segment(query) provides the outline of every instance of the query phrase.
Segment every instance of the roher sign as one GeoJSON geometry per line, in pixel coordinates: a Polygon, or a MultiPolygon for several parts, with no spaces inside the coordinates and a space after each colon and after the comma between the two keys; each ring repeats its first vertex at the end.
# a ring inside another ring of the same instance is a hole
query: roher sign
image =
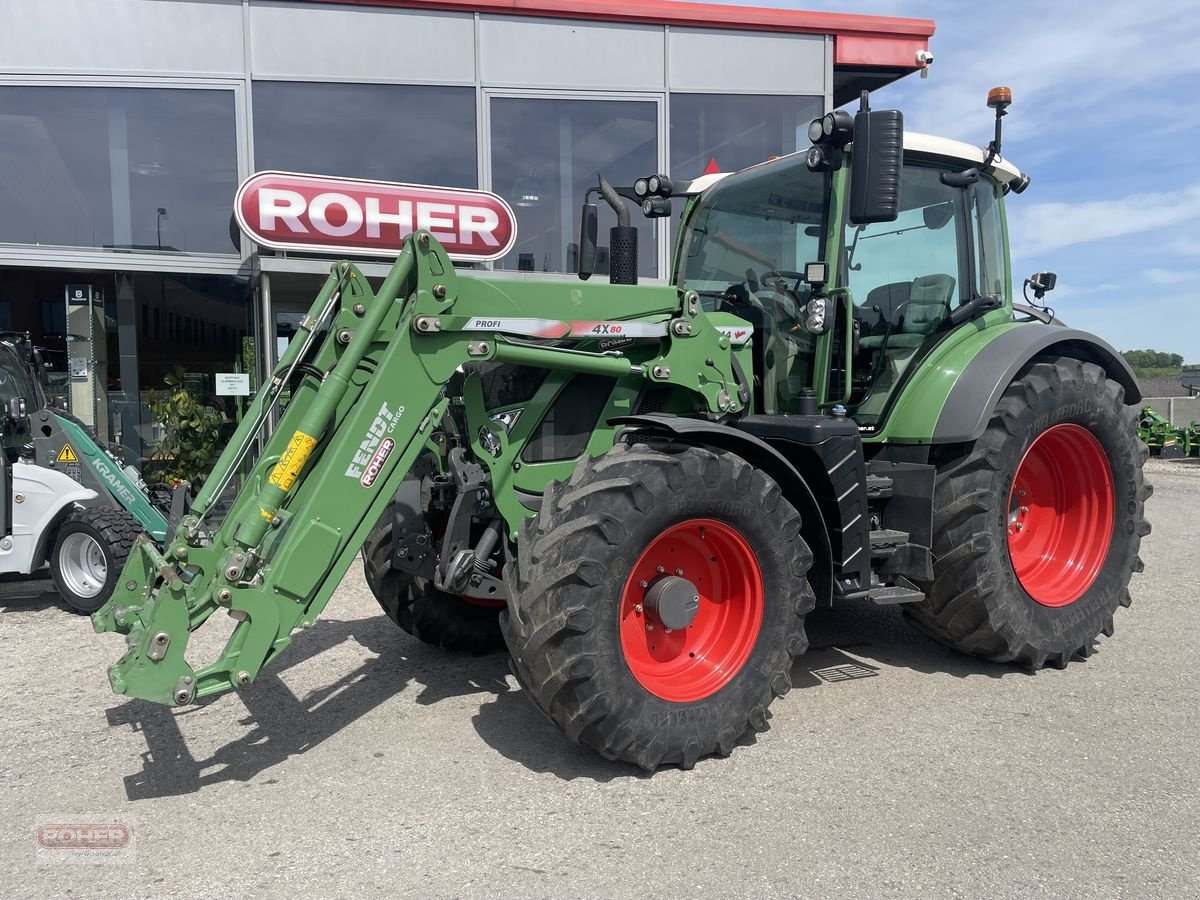
{"type": "Polygon", "coordinates": [[[429,230],[454,261],[482,261],[498,259],[514,246],[517,228],[514,212],[501,197],[483,191],[272,171],[252,175],[240,187],[235,198],[235,214],[240,228],[256,243],[276,249],[356,255],[395,256],[400,252],[404,238],[416,230],[429,230]]]}

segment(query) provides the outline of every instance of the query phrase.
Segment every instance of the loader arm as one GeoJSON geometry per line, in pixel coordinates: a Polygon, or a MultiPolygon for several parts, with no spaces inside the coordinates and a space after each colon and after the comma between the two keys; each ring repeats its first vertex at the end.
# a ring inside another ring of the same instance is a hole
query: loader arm
{"type": "MultiPolygon", "coordinates": [[[[143,534],[131,555],[112,599],[92,617],[96,631],[125,634],[128,652],[109,669],[113,691],[176,706],[250,685],[262,668],[289,645],[294,629],[310,625],[320,614],[371,530],[452,403],[445,386],[462,365],[487,360],[618,377],[634,376],[693,392],[699,410],[716,419],[742,411],[748,397],[735,372],[729,338],[708,321],[695,294],[672,288],[458,279],[444,249],[428,232],[412,234],[377,292],[349,262],[338,262],[269,379],[210,474],[191,511],[160,550],[143,534]],[[221,609],[238,621],[219,659],[194,670],[186,658],[190,633],[221,609]],[[292,397],[218,525],[215,521],[251,450],[287,388],[292,397]],[[589,352],[572,345],[606,336],[641,339],[657,349],[639,363],[619,352],[589,352]]],[[[476,453],[484,467],[496,461],[487,453],[476,453]]],[[[469,422],[474,431],[487,426],[486,420],[469,422]]],[[[506,521],[511,536],[519,523],[506,521]]],[[[509,477],[496,466],[495,479],[509,477]]]]}

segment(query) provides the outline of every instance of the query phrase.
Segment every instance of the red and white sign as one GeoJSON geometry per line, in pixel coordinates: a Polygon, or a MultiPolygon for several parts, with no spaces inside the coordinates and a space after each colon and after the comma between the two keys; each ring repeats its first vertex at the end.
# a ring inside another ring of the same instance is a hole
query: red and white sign
{"type": "Polygon", "coordinates": [[[235,201],[235,214],[240,228],[256,243],[277,249],[379,256],[398,255],[405,237],[417,230],[428,230],[443,246],[451,259],[466,261],[494,260],[506,254],[515,243],[517,227],[514,212],[501,197],[484,191],[269,171],[254,174],[240,186],[235,201]]]}

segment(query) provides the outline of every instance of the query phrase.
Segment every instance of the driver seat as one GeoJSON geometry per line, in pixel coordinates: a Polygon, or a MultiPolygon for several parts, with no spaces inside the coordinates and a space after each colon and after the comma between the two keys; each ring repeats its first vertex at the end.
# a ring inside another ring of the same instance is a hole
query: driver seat
{"type": "MultiPolygon", "coordinates": [[[[908,287],[907,301],[895,306],[890,315],[897,317],[890,335],[880,334],[860,338],[860,348],[867,350],[877,350],[884,346],[885,336],[888,348],[914,348],[919,346],[937,327],[949,313],[955,286],[955,278],[945,274],[930,274],[916,277],[908,287]]],[[[890,295],[895,285],[887,285],[890,295]]]]}

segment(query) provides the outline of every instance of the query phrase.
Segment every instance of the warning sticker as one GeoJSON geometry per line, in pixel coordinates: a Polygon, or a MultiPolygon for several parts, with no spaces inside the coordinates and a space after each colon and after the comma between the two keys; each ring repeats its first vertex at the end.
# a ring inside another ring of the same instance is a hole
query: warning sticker
{"type": "Polygon", "coordinates": [[[80,460],[73,448],[69,443],[65,443],[62,447],[57,456],[56,461],[62,463],[78,463],[80,460]]]}
{"type": "Polygon", "coordinates": [[[293,435],[287,447],[268,478],[269,483],[274,484],[284,491],[290,490],[301,471],[317,442],[315,438],[297,430],[293,435]]]}

